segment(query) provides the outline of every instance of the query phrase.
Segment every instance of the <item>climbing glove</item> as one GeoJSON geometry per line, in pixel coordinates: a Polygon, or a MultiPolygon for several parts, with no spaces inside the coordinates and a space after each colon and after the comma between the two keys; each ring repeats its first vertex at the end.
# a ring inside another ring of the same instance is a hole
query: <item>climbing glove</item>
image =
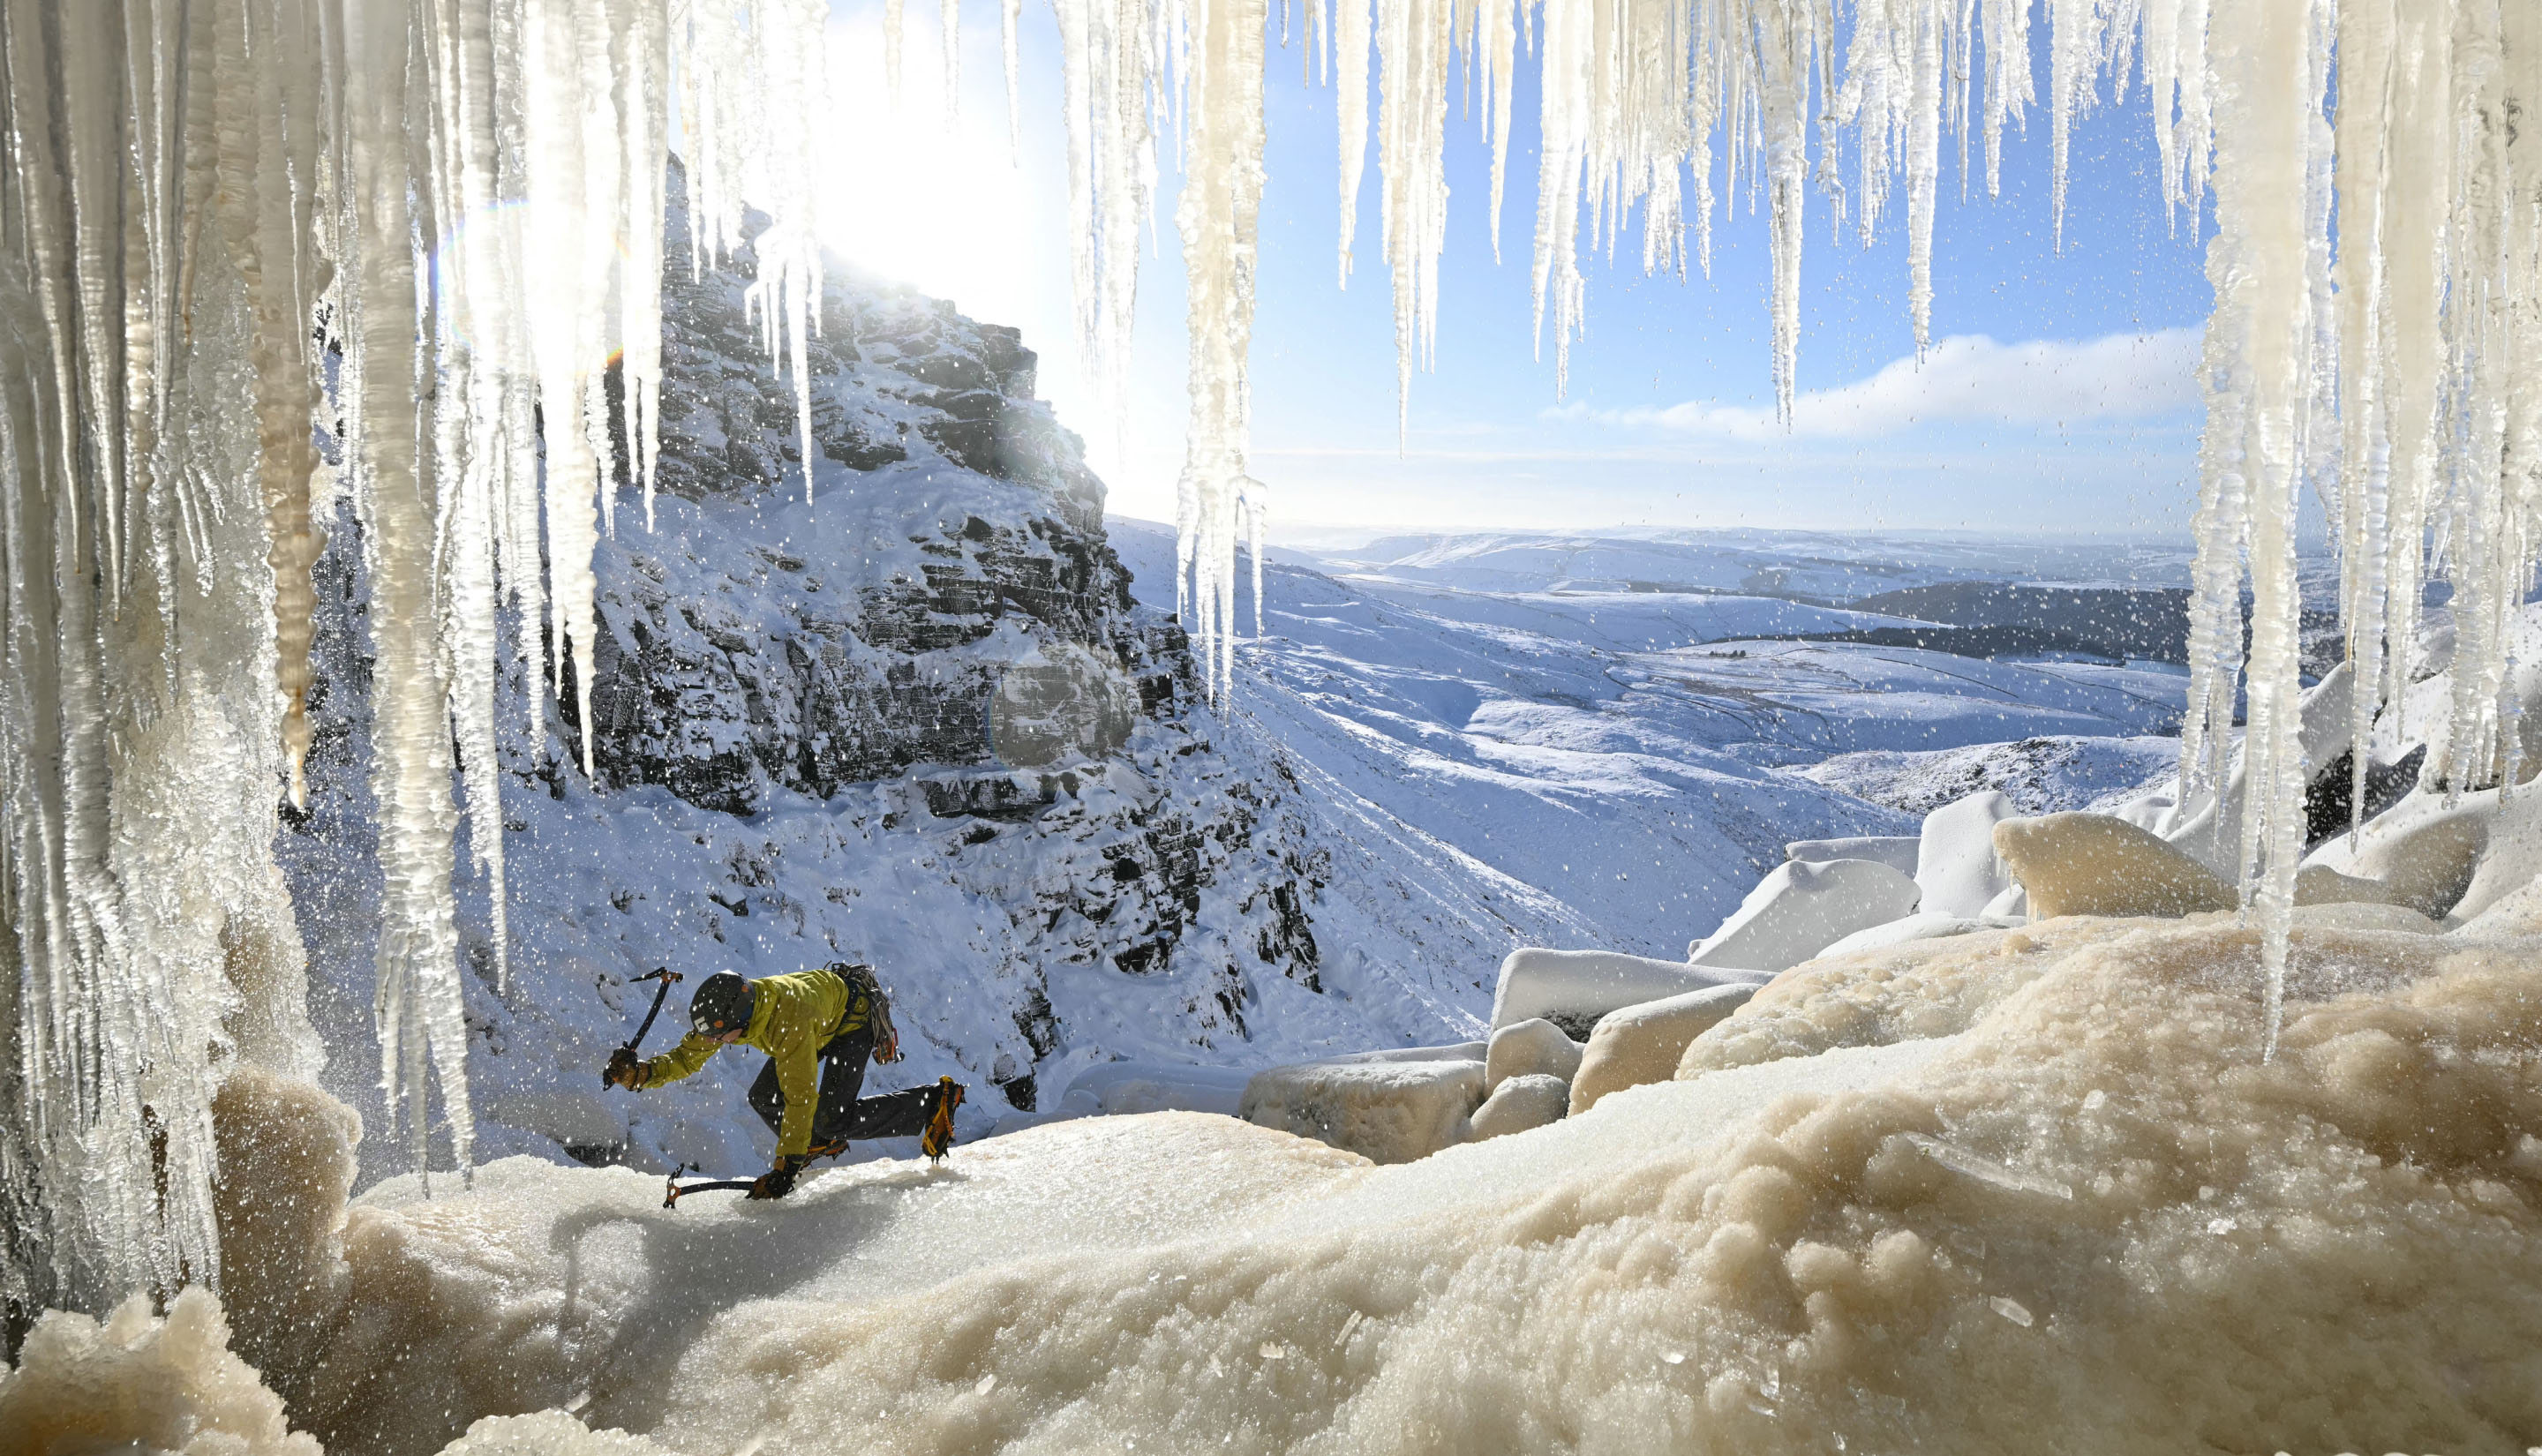
{"type": "Polygon", "coordinates": [[[640,1089],[642,1077],[642,1062],[631,1048],[621,1047],[613,1051],[603,1074],[604,1086],[621,1086],[631,1089],[640,1089]]]}
{"type": "Polygon", "coordinates": [[[783,1199],[790,1193],[798,1173],[807,1159],[780,1157],[771,1171],[755,1180],[747,1197],[753,1201],[783,1199]]]}

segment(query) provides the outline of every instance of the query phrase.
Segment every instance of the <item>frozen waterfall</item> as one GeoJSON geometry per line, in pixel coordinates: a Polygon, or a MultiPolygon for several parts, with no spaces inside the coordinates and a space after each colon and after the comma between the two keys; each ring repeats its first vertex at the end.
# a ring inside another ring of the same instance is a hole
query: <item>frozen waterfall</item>
{"type": "MultiPolygon", "coordinates": [[[[300,792],[318,507],[348,494],[370,552],[387,910],[377,1012],[384,1081],[420,1161],[430,1081],[466,1159],[467,1102],[449,881],[459,812],[500,882],[493,681],[508,614],[517,654],[588,724],[596,539],[615,522],[617,461],[649,503],[658,409],[664,180],[673,148],[685,158],[696,265],[747,247],[769,366],[790,381],[810,489],[807,336],[821,327],[813,181],[827,148],[824,0],[4,0],[8,162],[0,172],[0,555],[6,555],[0,799],[0,1297],[102,1311],[124,1289],[217,1278],[208,1219],[210,1088],[235,1063],[301,1068],[311,1052],[291,920],[267,850],[278,801],[300,792]],[[312,431],[341,418],[341,464],[321,464],[312,431]],[[771,224],[744,237],[745,197],[771,224]]],[[[2050,0],[2049,121],[2061,199],[2071,119],[2108,90],[2146,89],[2167,206],[2215,205],[2189,781],[2217,793],[2238,684],[2251,704],[2242,857],[2276,1007],[2301,816],[2291,535],[2300,488],[2320,491],[2341,544],[2358,731],[2407,685],[2420,583],[2439,560],[2459,587],[2460,653],[2441,778],[2460,788],[2513,781],[2507,620],[2533,574],[2542,401],[2508,385],[2542,349],[2542,140],[2512,121],[2542,101],[2542,7],[2529,0],[2050,0]]],[[[1495,241],[1519,54],[1539,65],[1541,154],[1531,268],[1539,341],[1549,315],[1558,388],[1587,314],[1581,248],[1612,247],[1638,203],[1646,269],[1707,261],[1714,202],[1748,182],[1772,244],[1773,382],[1786,412],[1796,392],[1801,249],[1811,191],[1869,233],[1904,180],[1914,329],[1930,334],[1930,253],[1947,137],[1992,190],[2004,130],[2039,101],[2025,0],[1348,0],[1306,23],[1344,88],[1339,170],[1346,199],[1366,160],[1371,74],[1401,388],[1430,353],[1449,196],[1442,160],[1458,62],[1482,79],[1495,241]]],[[[1259,534],[1264,490],[1247,473],[1247,376],[1268,15],[1264,0],[1059,0],[1079,343],[1117,413],[1161,133],[1179,133],[1187,178],[1174,213],[1190,280],[1190,416],[1181,512],[1189,624],[1220,692],[1230,685],[1237,540],[1259,534]]]]}

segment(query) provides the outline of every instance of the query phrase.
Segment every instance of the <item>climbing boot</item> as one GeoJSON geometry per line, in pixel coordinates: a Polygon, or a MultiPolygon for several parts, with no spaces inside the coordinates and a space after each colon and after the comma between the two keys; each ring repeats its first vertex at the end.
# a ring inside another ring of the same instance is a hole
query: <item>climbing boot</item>
{"type": "Polygon", "coordinates": [[[921,1151],[932,1160],[941,1161],[953,1143],[953,1115],[964,1099],[966,1089],[949,1076],[941,1076],[936,1101],[921,1139],[921,1151]]]}
{"type": "Polygon", "coordinates": [[[850,1145],[850,1140],[843,1135],[823,1140],[816,1140],[809,1146],[805,1155],[806,1160],[834,1157],[844,1153],[850,1145]]]}

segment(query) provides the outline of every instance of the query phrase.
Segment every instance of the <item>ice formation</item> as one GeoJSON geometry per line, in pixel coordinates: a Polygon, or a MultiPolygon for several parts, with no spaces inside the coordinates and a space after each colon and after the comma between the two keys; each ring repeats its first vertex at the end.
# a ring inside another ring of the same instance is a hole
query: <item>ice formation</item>
{"type": "MultiPolygon", "coordinates": [[[[304,748],[314,506],[348,491],[370,573],[387,927],[379,956],[382,1072],[419,1157],[434,1079],[463,1164],[468,1140],[448,863],[464,806],[476,849],[499,878],[492,683],[506,615],[526,673],[546,672],[574,725],[589,722],[594,540],[611,526],[617,477],[650,491],[659,384],[662,186],[676,119],[701,258],[749,249],[764,344],[792,382],[808,491],[811,408],[803,360],[821,281],[810,197],[824,129],[821,0],[210,0],[53,7],[21,0],[0,11],[8,73],[0,339],[7,676],[0,721],[12,1073],[0,1110],[11,1295],[104,1311],[127,1289],[214,1277],[203,1120],[223,1068],[307,1055],[293,941],[264,843],[304,748]],[[745,238],[745,197],[770,221],[745,238]]],[[[2169,207],[2195,209],[2211,183],[2216,221],[2184,809],[2222,794],[2236,697],[2249,703],[2234,861],[2259,927],[2268,1026],[2280,1025],[2308,770],[2297,696],[2294,504],[2308,480],[2333,508],[2356,686],[2348,707],[2356,744],[2409,688],[2422,581],[2439,563],[2457,588],[2450,697],[2436,774],[2451,794],[2515,784],[2525,744],[2511,616],[2534,567],[2542,406],[2509,383],[2532,369],[2542,216],[2533,207],[2534,9],[2368,0],[2050,5],[2049,119],[2061,203],[2073,116],[2141,72],[2169,207]]],[[[1402,380],[1430,347],[1446,203],[1441,157],[1458,46],[1484,81],[1496,219],[1520,29],[1541,56],[1541,153],[1532,277],[1560,379],[1586,317],[1580,249],[1614,245],[1638,204],[1646,268],[1682,264],[1682,224],[1707,255],[1715,167],[1766,216],[1777,402],[1794,398],[1806,195],[1815,184],[1872,229],[1904,178],[1915,330],[1929,332],[1931,234],[1945,139],[1981,136],[1991,189],[2005,125],[2038,102],[2024,0],[1885,0],[1838,19],[1826,0],[1349,0],[1326,24],[1349,100],[1342,182],[1361,164],[1367,67],[1383,80],[1378,148],[1402,380]],[[1849,193],[1835,153],[1848,126],[1860,152],[1849,193]]],[[[1119,379],[1162,127],[1181,128],[1191,401],[1181,511],[1190,626],[1220,688],[1232,679],[1236,544],[1263,504],[1246,471],[1247,382],[1267,14],[1263,0],[1060,0],[1081,342],[1100,378],[1119,379]]],[[[885,40],[897,86],[898,0],[885,40]]]]}
{"type": "Polygon", "coordinates": [[[0,726],[5,804],[9,1090],[0,1096],[7,1298],[103,1312],[128,1291],[219,1280],[211,1224],[210,1090],[234,1064],[313,1069],[300,947],[270,855],[279,785],[300,799],[318,502],[341,487],[355,504],[370,586],[384,922],[378,965],[382,1074],[420,1159],[434,1079],[461,1166],[471,1133],[450,888],[461,770],[476,852],[501,876],[493,712],[499,616],[514,614],[523,657],[589,691],[593,546],[614,473],[649,490],[659,378],[660,247],[675,64],[705,248],[738,246],[744,194],[775,219],[755,243],[772,343],[800,345],[817,271],[808,203],[825,6],[813,0],[728,5],[651,0],[223,0],[191,5],[11,6],[0,18],[8,63],[7,259],[0,266],[8,702],[0,726]]]}

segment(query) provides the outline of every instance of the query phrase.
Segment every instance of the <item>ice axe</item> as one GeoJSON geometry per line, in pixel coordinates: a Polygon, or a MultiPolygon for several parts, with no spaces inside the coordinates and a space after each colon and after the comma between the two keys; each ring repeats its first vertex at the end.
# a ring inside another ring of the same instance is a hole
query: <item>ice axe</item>
{"type": "Polygon", "coordinates": [[[660,983],[648,1012],[633,1036],[623,1046],[623,1050],[633,1053],[637,1049],[661,1010],[670,987],[684,979],[681,974],[664,967],[634,979],[636,983],[646,981],[656,981],[660,983]]]}
{"type": "Polygon", "coordinates": [[[718,1180],[694,1182],[684,1185],[679,1180],[684,1174],[694,1171],[694,1165],[683,1165],[666,1180],[665,1196],[662,1206],[666,1208],[675,1208],[682,1196],[698,1193],[723,1191],[748,1192],[754,1188],[755,1180],[718,1180]]]}
{"type": "Polygon", "coordinates": [[[603,1072],[603,1086],[617,1085],[613,1077],[622,1064],[634,1066],[636,1052],[657,1017],[671,986],[683,980],[681,974],[664,967],[634,979],[636,983],[657,980],[660,983],[646,1015],[633,1036],[623,1044],[611,1057],[609,1069],[603,1072]]]}

